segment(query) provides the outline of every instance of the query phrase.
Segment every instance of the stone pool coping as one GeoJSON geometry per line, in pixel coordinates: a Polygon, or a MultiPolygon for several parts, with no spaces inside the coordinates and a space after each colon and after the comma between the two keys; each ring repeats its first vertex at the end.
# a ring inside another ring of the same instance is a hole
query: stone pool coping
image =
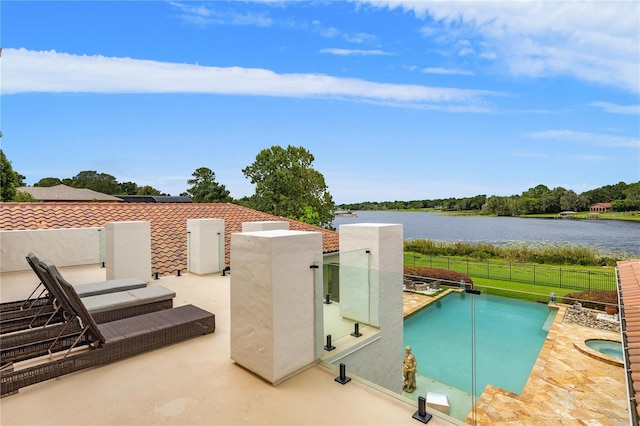
{"type": "MultiPolygon", "coordinates": [[[[605,354],[593,349],[586,345],[586,341],[573,343],[578,350],[586,355],[591,357],[621,368],[625,367],[622,359],[609,355],[605,354]]],[[[598,340],[605,340],[617,343],[621,345],[622,344],[621,340],[603,339],[598,340]]]]}

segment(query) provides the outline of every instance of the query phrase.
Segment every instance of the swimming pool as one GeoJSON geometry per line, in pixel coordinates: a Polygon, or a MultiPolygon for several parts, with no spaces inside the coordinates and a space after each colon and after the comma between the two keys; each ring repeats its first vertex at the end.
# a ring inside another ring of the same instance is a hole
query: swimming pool
{"type": "Polygon", "coordinates": [[[483,294],[452,293],[404,320],[404,344],[411,346],[418,363],[418,373],[461,390],[479,396],[488,383],[520,395],[535,363],[557,311],[542,304],[483,294]]]}

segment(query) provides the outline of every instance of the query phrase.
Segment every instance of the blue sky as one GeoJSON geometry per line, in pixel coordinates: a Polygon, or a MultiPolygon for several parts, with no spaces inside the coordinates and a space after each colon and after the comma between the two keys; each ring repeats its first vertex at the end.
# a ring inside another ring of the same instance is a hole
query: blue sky
{"type": "Polygon", "coordinates": [[[582,192],[605,185],[640,181],[640,2],[604,1],[487,2],[287,1],[138,1],[1,1],[1,149],[30,185],[45,177],[69,178],[84,170],[94,170],[174,195],[186,191],[191,174],[199,167],[209,167],[235,198],[252,195],[255,187],[241,173],[261,150],[276,145],[303,146],[315,156],[313,167],[323,174],[336,203],[518,194],[539,184],[582,192]]]}

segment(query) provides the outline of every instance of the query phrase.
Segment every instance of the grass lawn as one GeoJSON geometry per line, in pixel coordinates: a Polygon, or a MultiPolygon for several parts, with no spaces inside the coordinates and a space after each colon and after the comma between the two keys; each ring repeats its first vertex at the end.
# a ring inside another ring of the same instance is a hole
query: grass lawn
{"type": "Polygon", "coordinates": [[[474,287],[480,290],[484,293],[499,296],[514,298],[534,302],[540,301],[549,302],[551,292],[556,294],[559,303],[562,297],[575,290],[564,288],[537,285],[515,282],[482,278],[474,278],[474,287]]]}
{"type": "Polygon", "coordinates": [[[404,265],[413,266],[444,269],[460,272],[472,278],[475,283],[484,278],[492,282],[515,283],[523,283],[523,285],[532,285],[531,289],[536,289],[540,292],[548,294],[552,291],[560,295],[560,291],[550,290],[544,292],[544,288],[552,288],[566,292],[584,290],[616,290],[615,268],[604,269],[599,267],[559,266],[500,261],[476,261],[465,258],[421,255],[410,252],[404,252],[404,265]]]}

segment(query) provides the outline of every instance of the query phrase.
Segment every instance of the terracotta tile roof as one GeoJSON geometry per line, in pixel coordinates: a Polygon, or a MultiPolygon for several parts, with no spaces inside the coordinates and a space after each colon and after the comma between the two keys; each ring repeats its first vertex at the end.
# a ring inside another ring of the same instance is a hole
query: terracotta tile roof
{"type": "MultiPolygon", "coordinates": [[[[629,388],[630,396],[634,401],[640,394],[640,260],[631,260],[617,263],[617,268],[620,302],[622,309],[620,313],[622,321],[624,345],[628,348],[627,353],[628,357],[629,381],[629,388]]],[[[635,410],[638,417],[640,418],[640,405],[636,405],[635,410]]]]}
{"type": "Polygon", "coordinates": [[[232,233],[241,232],[243,222],[260,221],[288,221],[292,230],[323,232],[323,251],[327,253],[339,251],[339,236],[337,232],[261,212],[230,203],[125,203],[79,202],[15,203],[0,203],[0,230],[14,230],[101,227],[107,222],[145,220],[151,223],[151,240],[152,274],[159,273],[160,276],[176,274],[178,270],[185,271],[187,263],[187,236],[186,225],[187,219],[199,219],[208,218],[225,219],[225,264],[229,264],[230,237],[232,233]]]}
{"type": "Polygon", "coordinates": [[[17,191],[29,193],[34,199],[41,201],[105,201],[122,202],[121,198],[84,188],[75,188],[61,184],[50,187],[18,187],[17,191]]]}

